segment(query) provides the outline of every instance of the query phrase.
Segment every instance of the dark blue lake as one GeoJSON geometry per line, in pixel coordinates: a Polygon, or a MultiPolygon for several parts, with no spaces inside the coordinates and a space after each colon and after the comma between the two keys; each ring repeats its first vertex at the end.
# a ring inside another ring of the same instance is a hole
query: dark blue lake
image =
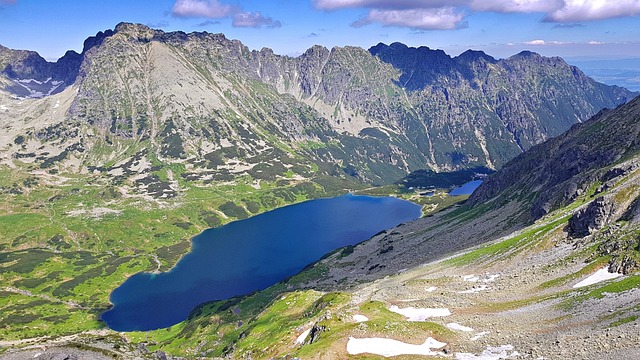
{"type": "Polygon", "coordinates": [[[118,331],[141,331],[167,327],[186,319],[190,311],[197,305],[208,301],[225,299],[263,289],[299,272],[303,268],[332,250],[364,241],[380,231],[417,218],[421,215],[421,207],[413,203],[391,197],[373,197],[346,195],[334,198],[313,200],[281,208],[217,228],[206,230],[192,239],[192,250],[179,261],[169,272],[157,274],[143,273],[135,274],[113,291],[109,298],[114,307],[101,316],[111,329],[118,331]]]}
{"type": "Polygon", "coordinates": [[[453,196],[466,195],[470,195],[482,184],[483,180],[474,180],[469,182],[468,182],[450,192],[449,195],[453,196]]]}

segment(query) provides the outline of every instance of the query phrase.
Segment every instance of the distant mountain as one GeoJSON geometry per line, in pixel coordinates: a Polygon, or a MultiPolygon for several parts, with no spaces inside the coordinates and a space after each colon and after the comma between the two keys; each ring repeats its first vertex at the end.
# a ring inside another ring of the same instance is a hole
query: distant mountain
{"type": "Polygon", "coordinates": [[[378,45],[369,50],[353,47],[327,49],[316,45],[297,58],[276,55],[270,50],[251,51],[239,41],[229,40],[220,34],[171,32],[167,33],[141,25],[121,23],[112,31],[102,32],[86,40],[82,55],[71,51],[55,63],[47,62],[35,53],[0,48],[0,66],[5,86],[0,119],[16,119],[0,147],[8,154],[2,162],[15,158],[49,167],[109,172],[106,162],[144,156],[165,162],[192,164],[181,176],[196,181],[220,181],[242,175],[269,180],[293,175],[308,178],[312,172],[377,184],[390,183],[417,169],[445,171],[483,166],[497,169],[519,153],[583,120],[604,107],[613,107],[630,99],[634,94],[622,88],[601,85],[558,58],[546,58],[527,51],[499,61],[479,51],[468,51],[453,59],[440,50],[408,47],[402,44],[378,45]],[[17,111],[9,96],[36,97],[36,112],[17,111]],[[19,150],[7,150],[17,136],[24,137],[19,150]],[[59,93],[54,101],[46,96],[59,93]],[[123,147],[136,151],[122,153],[123,147]]]}

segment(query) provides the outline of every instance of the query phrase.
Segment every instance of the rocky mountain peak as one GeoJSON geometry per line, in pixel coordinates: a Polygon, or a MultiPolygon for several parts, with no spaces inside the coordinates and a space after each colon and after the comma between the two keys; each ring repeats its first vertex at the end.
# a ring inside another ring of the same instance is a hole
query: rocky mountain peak
{"type": "Polygon", "coordinates": [[[302,57],[325,57],[329,55],[331,51],[327,48],[323,46],[319,45],[314,45],[305,51],[301,56],[302,57]]]}
{"type": "Polygon", "coordinates": [[[115,33],[117,34],[126,36],[132,39],[135,39],[139,41],[149,41],[154,38],[154,36],[161,30],[154,30],[145,25],[141,24],[138,24],[122,22],[115,27],[115,33]]]}
{"type": "Polygon", "coordinates": [[[469,49],[459,55],[455,59],[462,62],[472,62],[479,61],[483,60],[489,63],[496,63],[497,61],[496,59],[482,51],[473,50],[469,49]]]}
{"type": "Polygon", "coordinates": [[[513,58],[541,58],[543,57],[539,54],[538,53],[527,50],[524,50],[510,57],[513,58]]]}
{"type": "Polygon", "coordinates": [[[113,36],[114,32],[113,30],[107,30],[103,32],[101,31],[99,32],[94,36],[89,37],[84,41],[82,54],[85,54],[91,49],[95,47],[100,45],[107,38],[113,36]]]}

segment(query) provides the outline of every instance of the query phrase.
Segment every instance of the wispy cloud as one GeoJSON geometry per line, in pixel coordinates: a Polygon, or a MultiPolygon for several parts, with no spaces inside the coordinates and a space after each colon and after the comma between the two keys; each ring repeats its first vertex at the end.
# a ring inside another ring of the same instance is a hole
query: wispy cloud
{"type": "Polygon", "coordinates": [[[463,18],[467,12],[530,13],[543,13],[545,22],[570,23],[571,27],[577,27],[582,25],[574,23],[581,22],[640,15],[640,0],[618,0],[614,1],[596,0],[395,0],[312,0],[315,7],[321,10],[330,11],[348,8],[361,8],[370,10],[368,15],[356,21],[351,25],[358,27],[373,23],[377,23],[387,26],[397,26],[421,29],[458,29],[464,26],[463,18]]]}
{"type": "MultiPolygon", "coordinates": [[[[594,45],[604,45],[611,44],[605,42],[597,41],[593,40],[585,42],[570,42],[562,41],[550,40],[534,39],[536,40],[527,41],[522,43],[523,45],[538,46],[561,46],[566,45],[571,46],[594,45]]],[[[513,45],[512,43],[507,45],[513,45]]]]}
{"type": "Polygon", "coordinates": [[[459,28],[464,17],[462,13],[455,11],[453,7],[445,7],[447,8],[429,9],[388,10],[378,9],[372,9],[367,16],[358,20],[351,25],[355,27],[361,27],[373,23],[379,23],[388,26],[398,26],[426,30],[438,29],[442,30],[459,28]]]}
{"type": "Polygon", "coordinates": [[[562,29],[581,28],[585,26],[585,25],[578,23],[558,23],[560,24],[556,24],[551,28],[554,29],[562,29]]]}
{"type": "Polygon", "coordinates": [[[269,28],[279,28],[282,26],[281,22],[265,16],[258,12],[257,13],[247,12],[242,12],[234,15],[232,23],[232,26],[237,27],[263,28],[263,26],[269,28]]]}
{"type": "MultiPolygon", "coordinates": [[[[269,28],[278,28],[282,26],[281,22],[273,19],[258,12],[243,11],[239,6],[232,6],[224,3],[218,0],[176,0],[172,8],[171,13],[174,17],[191,18],[200,18],[219,19],[232,18],[232,26],[237,27],[260,28],[264,27],[269,28]]],[[[215,24],[216,22],[205,21],[198,26],[205,26],[215,24]]]]}
{"type": "Polygon", "coordinates": [[[169,22],[165,21],[160,21],[158,22],[153,22],[145,24],[148,26],[148,27],[156,29],[161,28],[165,28],[169,26],[169,22]]]}
{"type": "Polygon", "coordinates": [[[477,11],[488,11],[504,13],[520,13],[543,12],[548,12],[559,8],[563,2],[562,0],[471,0],[468,6],[477,11]]]}
{"type": "Polygon", "coordinates": [[[366,8],[389,9],[406,9],[429,8],[435,8],[457,6],[461,6],[465,5],[470,1],[466,0],[312,0],[316,8],[324,10],[334,10],[344,8],[366,8]]]}
{"type": "Polygon", "coordinates": [[[221,24],[221,21],[217,20],[206,20],[202,22],[201,22],[195,25],[198,27],[204,27],[208,26],[221,24]]]}

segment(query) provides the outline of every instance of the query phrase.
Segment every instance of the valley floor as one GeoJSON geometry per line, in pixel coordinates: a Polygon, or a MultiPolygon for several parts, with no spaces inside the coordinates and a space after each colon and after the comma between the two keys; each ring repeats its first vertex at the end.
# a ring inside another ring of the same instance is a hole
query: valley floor
{"type": "MultiPolygon", "coordinates": [[[[240,319],[236,327],[244,329],[235,344],[231,358],[285,358],[286,354],[304,359],[375,359],[381,354],[401,354],[397,359],[425,358],[424,353],[431,356],[464,360],[525,359],[630,359],[640,358],[640,301],[640,275],[623,276],[578,288],[574,286],[603,268],[607,262],[603,258],[590,261],[595,239],[587,238],[579,242],[568,238],[565,230],[566,218],[552,218],[540,222],[515,234],[455,256],[361,285],[349,292],[327,293],[310,290],[286,292],[250,320],[251,325],[245,329],[240,319]],[[369,343],[357,343],[363,339],[376,339],[369,343]]],[[[69,348],[54,348],[60,344],[75,346],[73,351],[99,350],[97,359],[104,354],[124,358],[163,358],[165,349],[168,353],[182,352],[185,357],[214,357],[224,354],[202,352],[196,356],[194,344],[179,340],[189,326],[184,323],[169,329],[146,333],[120,334],[107,330],[52,342],[37,341],[25,350],[4,352],[0,359],[55,358],[69,348]]],[[[190,339],[201,336],[200,348],[204,350],[215,332],[207,328],[213,320],[228,321],[223,310],[199,323],[197,315],[192,319],[198,327],[190,339]]],[[[246,300],[237,304],[226,316],[237,316],[239,320],[249,304],[246,300]]]]}

